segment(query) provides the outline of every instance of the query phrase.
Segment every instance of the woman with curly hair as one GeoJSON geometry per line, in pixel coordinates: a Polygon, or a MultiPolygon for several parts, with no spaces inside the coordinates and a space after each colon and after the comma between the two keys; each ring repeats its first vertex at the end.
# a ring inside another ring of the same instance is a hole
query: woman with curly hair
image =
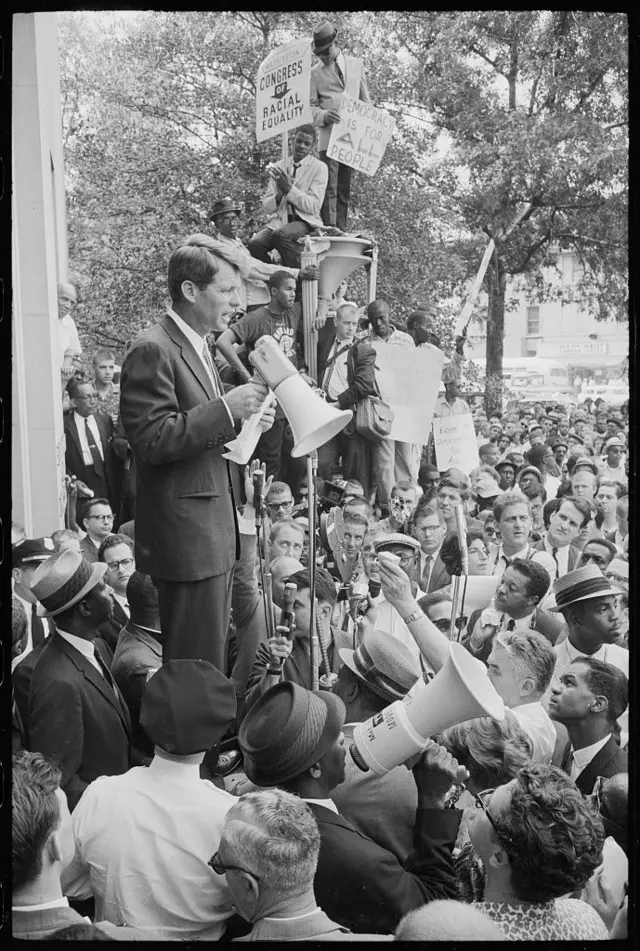
{"type": "Polygon", "coordinates": [[[602,860],[604,830],[599,816],[568,776],[555,766],[524,767],[509,783],[476,794],[477,811],[469,829],[471,841],[486,869],[484,900],[474,903],[476,907],[495,921],[510,940],[567,940],[582,941],[609,938],[606,926],[593,908],[580,900],[562,897],[584,886],[602,860]]]}

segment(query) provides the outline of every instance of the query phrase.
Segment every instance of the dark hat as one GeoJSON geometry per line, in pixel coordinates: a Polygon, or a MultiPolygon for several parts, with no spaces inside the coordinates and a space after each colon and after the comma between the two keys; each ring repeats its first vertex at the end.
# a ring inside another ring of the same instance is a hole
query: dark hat
{"type": "Polygon", "coordinates": [[[139,722],[152,742],[168,753],[176,755],[190,755],[208,750],[225,734],[234,721],[237,705],[233,683],[208,661],[193,659],[179,659],[167,662],[149,679],[144,688],[141,701],[139,722]]]}
{"type": "Polygon", "coordinates": [[[575,462],[573,466],[573,473],[577,472],[580,469],[585,469],[592,472],[594,475],[598,476],[599,472],[598,468],[595,462],[588,457],[584,457],[580,456],[575,462]]]}
{"type": "Polygon", "coordinates": [[[539,482],[543,485],[543,477],[541,471],[535,466],[527,465],[520,470],[517,475],[517,484],[520,485],[522,479],[526,474],[530,474],[534,475],[539,482]]]}
{"type": "Polygon", "coordinates": [[[554,452],[558,448],[568,449],[568,440],[562,439],[555,439],[551,447],[554,452]]]}
{"type": "Polygon", "coordinates": [[[508,466],[514,469],[517,469],[517,466],[513,460],[511,460],[507,457],[497,462],[493,467],[498,471],[503,467],[508,466]]]}
{"type": "Polygon", "coordinates": [[[34,574],[31,585],[32,593],[39,603],[37,612],[40,617],[54,617],[76,604],[101,581],[108,568],[107,563],[100,562],[91,564],[83,558],[80,553],[69,548],[53,555],[42,562],[34,574]]]}
{"type": "Polygon", "coordinates": [[[20,542],[12,548],[12,567],[20,567],[24,565],[36,565],[46,560],[55,554],[55,547],[51,538],[47,537],[26,539],[20,542]]]}
{"type": "Polygon", "coordinates": [[[609,581],[598,567],[592,564],[576,569],[555,580],[552,589],[555,600],[555,606],[548,605],[550,611],[558,612],[572,604],[584,600],[611,595],[619,593],[613,589],[609,581]]]}
{"type": "Polygon", "coordinates": [[[339,655],[344,664],[378,696],[390,702],[403,699],[420,676],[420,669],[407,646],[382,631],[375,630],[366,634],[364,640],[356,650],[346,649],[339,650],[339,655]]]}
{"type": "Polygon", "coordinates": [[[246,775],[255,784],[262,787],[277,786],[301,774],[324,756],[337,741],[346,717],[345,706],[339,697],[327,691],[314,693],[291,682],[282,682],[269,689],[250,708],[241,725],[238,737],[243,754],[246,775]]]}
{"type": "Polygon", "coordinates": [[[217,216],[230,212],[234,212],[239,215],[241,213],[241,209],[237,205],[230,197],[225,197],[215,202],[210,216],[210,220],[214,219],[217,216]]]}
{"type": "Polygon", "coordinates": [[[608,416],[606,419],[606,423],[610,422],[621,428],[623,427],[623,421],[618,417],[612,416],[608,416]]]}
{"type": "Polygon", "coordinates": [[[569,440],[573,440],[578,442],[579,444],[584,445],[584,440],[578,434],[574,433],[570,433],[567,438],[569,440]]]}
{"type": "Polygon", "coordinates": [[[529,426],[528,433],[531,434],[534,430],[539,429],[543,429],[538,421],[534,422],[529,426]]]}
{"type": "Polygon", "coordinates": [[[313,33],[313,48],[314,52],[321,52],[329,48],[337,35],[337,31],[331,22],[327,20],[316,26],[313,33]]]}

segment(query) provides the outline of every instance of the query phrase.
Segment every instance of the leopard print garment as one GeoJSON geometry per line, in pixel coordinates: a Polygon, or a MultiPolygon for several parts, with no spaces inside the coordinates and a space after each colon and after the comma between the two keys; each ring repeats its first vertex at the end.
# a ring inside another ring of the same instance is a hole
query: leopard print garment
{"type": "Polygon", "coordinates": [[[474,906],[496,922],[509,940],[531,940],[546,941],[563,940],[584,941],[610,938],[607,929],[597,912],[584,902],[576,899],[563,898],[553,901],[541,903],[475,902],[474,906]]]}

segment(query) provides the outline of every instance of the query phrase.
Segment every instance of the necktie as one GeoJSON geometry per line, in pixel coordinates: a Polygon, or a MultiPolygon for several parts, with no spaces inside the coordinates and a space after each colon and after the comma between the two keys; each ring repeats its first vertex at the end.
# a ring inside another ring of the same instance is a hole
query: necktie
{"type": "Polygon", "coordinates": [[[294,161],[293,166],[292,177],[295,181],[297,171],[302,163],[295,163],[294,161]]]}
{"type": "Polygon", "coordinates": [[[420,586],[422,590],[426,592],[430,578],[432,563],[433,559],[431,555],[427,555],[424,562],[424,565],[421,577],[421,582],[420,586]]]}
{"type": "Polygon", "coordinates": [[[37,603],[32,604],[31,617],[31,625],[32,645],[32,649],[39,645],[44,640],[46,636],[42,619],[37,614],[37,603]]]}
{"type": "Polygon", "coordinates": [[[203,358],[209,373],[213,387],[215,396],[220,396],[220,389],[208,346],[205,339],[203,342],[203,358]]]}
{"type": "Polygon", "coordinates": [[[335,69],[338,77],[343,87],[345,86],[345,82],[343,73],[340,67],[336,58],[334,62],[335,69]]]}
{"type": "Polygon", "coordinates": [[[557,554],[558,550],[557,547],[553,547],[551,551],[552,557],[556,565],[556,574],[558,578],[560,575],[560,568],[559,563],[557,558],[557,554]]]}
{"type": "Polygon", "coordinates": [[[100,478],[105,478],[105,473],[103,460],[97,445],[92,431],[90,427],[88,418],[85,418],[85,432],[92,459],[95,474],[100,478]]]}
{"type": "MultiPolygon", "coordinates": [[[[322,387],[328,395],[329,390],[329,384],[337,362],[334,358],[325,371],[322,387]]],[[[334,357],[339,348],[337,339],[331,352],[330,357],[334,357]]]]}
{"type": "Polygon", "coordinates": [[[100,667],[102,673],[105,679],[116,695],[119,701],[121,701],[120,694],[114,679],[111,673],[101,657],[99,651],[94,647],[94,655],[100,667]]]}

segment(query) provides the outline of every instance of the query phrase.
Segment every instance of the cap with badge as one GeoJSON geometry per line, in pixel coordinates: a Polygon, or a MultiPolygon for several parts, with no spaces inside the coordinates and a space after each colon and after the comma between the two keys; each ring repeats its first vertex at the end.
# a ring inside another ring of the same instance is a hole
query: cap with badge
{"type": "Polygon", "coordinates": [[[205,752],[221,739],[234,722],[237,704],[233,683],[208,661],[196,659],[176,659],[166,663],[147,681],[142,695],[139,722],[154,745],[173,755],[187,755],[205,752]]]}
{"type": "Polygon", "coordinates": [[[43,562],[55,554],[55,547],[51,538],[47,537],[42,537],[31,539],[24,539],[12,548],[12,567],[33,566],[43,562]]]}

